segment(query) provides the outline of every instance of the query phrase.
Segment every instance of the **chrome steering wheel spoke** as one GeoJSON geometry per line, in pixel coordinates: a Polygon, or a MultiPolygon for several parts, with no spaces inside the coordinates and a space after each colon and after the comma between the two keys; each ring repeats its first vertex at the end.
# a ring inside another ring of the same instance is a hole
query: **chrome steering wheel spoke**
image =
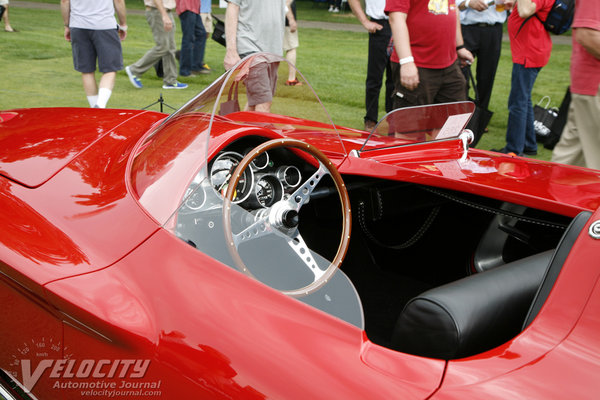
{"type": "Polygon", "coordinates": [[[292,249],[297,254],[300,259],[308,268],[312,272],[314,276],[314,281],[318,280],[324,275],[326,271],[320,269],[311,253],[310,249],[308,247],[297,229],[293,236],[288,237],[287,243],[292,249]]]}
{"type": "Polygon", "coordinates": [[[299,211],[301,207],[305,204],[310,200],[310,196],[320,181],[325,175],[329,175],[329,172],[322,162],[319,161],[319,166],[318,170],[301,185],[291,194],[288,201],[293,210],[299,211]]]}

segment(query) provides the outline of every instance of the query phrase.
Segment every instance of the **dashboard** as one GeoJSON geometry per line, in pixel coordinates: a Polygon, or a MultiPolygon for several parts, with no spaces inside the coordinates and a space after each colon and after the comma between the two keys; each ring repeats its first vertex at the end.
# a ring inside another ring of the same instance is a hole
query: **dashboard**
{"type": "MultiPolygon", "coordinates": [[[[314,167],[290,151],[282,148],[268,151],[261,154],[243,171],[235,190],[233,202],[248,210],[267,208],[284,199],[296,190],[301,183],[315,171],[314,167]]],[[[208,171],[200,171],[186,190],[184,204],[179,213],[187,214],[210,210],[221,207],[223,197],[229,185],[230,178],[242,159],[254,146],[246,147],[242,144],[229,146],[220,152],[208,165],[208,171]]]]}

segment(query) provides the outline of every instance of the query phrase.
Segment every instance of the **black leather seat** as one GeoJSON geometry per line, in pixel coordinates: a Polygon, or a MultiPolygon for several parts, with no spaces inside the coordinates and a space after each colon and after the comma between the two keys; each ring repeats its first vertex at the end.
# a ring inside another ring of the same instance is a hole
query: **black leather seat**
{"type": "Polygon", "coordinates": [[[531,322],[545,301],[573,243],[592,213],[584,212],[575,218],[567,229],[556,251],[548,251],[497,267],[427,291],[409,301],[398,319],[392,338],[392,347],[399,351],[422,356],[441,359],[455,359],[470,356],[493,348],[513,338],[526,326],[531,322]]]}

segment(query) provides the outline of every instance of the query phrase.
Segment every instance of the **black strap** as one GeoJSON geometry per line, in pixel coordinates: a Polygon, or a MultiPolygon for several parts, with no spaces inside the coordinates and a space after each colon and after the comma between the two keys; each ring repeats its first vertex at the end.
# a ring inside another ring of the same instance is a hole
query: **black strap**
{"type": "Polygon", "coordinates": [[[478,106],[479,104],[479,96],[476,83],[475,82],[471,69],[471,67],[469,64],[466,68],[467,70],[467,74],[470,82],[474,90],[475,96],[475,102],[478,106]]]}

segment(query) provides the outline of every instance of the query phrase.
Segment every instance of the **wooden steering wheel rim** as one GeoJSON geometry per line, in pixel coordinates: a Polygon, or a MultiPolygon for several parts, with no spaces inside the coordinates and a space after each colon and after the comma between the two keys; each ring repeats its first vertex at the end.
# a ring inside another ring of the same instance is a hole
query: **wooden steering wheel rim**
{"type": "Polygon", "coordinates": [[[233,241],[233,234],[231,228],[231,206],[236,188],[242,173],[256,157],[269,150],[279,147],[290,147],[299,149],[308,153],[318,160],[328,171],[334,182],[339,197],[342,210],[342,230],[340,243],[336,255],[322,276],[307,286],[297,289],[280,291],[285,294],[294,297],[302,297],[313,293],[330,280],[339,267],[347,252],[349,245],[351,230],[351,210],[349,198],[346,187],[340,174],[329,158],[314,146],[300,140],[288,138],[282,138],[265,142],[246,154],[232,174],[224,197],[223,212],[223,225],[227,246],[237,268],[248,276],[256,279],[241,259],[233,241]]]}

